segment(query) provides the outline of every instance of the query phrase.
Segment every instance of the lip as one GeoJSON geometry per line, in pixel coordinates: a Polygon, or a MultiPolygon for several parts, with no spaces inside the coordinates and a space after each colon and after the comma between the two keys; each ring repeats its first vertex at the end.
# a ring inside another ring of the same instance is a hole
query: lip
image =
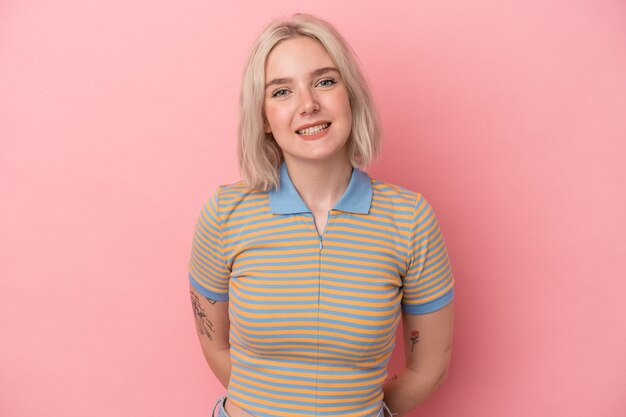
{"type": "Polygon", "coordinates": [[[328,124],[327,128],[324,129],[314,134],[304,135],[296,133],[301,139],[308,142],[315,141],[324,137],[327,135],[332,125],[331,122],[321,121],[314,123],[305,125],[299,128],[298,127],[298,131],[307,128],[324,124],[328,124]]]}
{"type": "Polygon", "coordinates": [[[319,121],[304,125],[301,126],[295,129],[295,132],[306,129],[311,127],[320,125],[325,124],[331,124],[331,122],[323,120],[321,121],[319,121]]]}

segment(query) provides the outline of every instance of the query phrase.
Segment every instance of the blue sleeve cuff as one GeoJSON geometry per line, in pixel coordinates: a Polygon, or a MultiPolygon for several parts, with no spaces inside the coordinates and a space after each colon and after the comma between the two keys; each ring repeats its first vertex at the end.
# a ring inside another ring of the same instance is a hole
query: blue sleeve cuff
{"type": "Polygon", "coordinates": [[[433,312],[438,310],[446,306],[453,300],[454,296],[454,290],[452,287],[448,292],[438,298],[422,304],[416,305],[402,304],[402,310],[404,314],[425,314],[433,312]]]}
{"type": "Polygon", "coordinates": [[[225,293],[219,293],[208,290],[202,286],[189,274],[189,279],[191,284],[195,290],[205,297],[218,301],[228,301],[229,299],[228,293],[224,294],[225,293]]]}

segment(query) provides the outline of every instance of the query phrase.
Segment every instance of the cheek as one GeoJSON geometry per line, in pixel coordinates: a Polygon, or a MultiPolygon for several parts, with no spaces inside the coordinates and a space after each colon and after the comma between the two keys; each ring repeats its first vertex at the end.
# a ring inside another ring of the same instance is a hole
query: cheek
{"type": "Polygon", "coordinates": [[[280,130],[286,122],[286,112],[282,109],[276,106],[267,105],[264,107],[265,121],[266,125],[265,128],[267,133],[276,130],[280,130]]]}
{"type": "Polygon", "coordinates": [[[332,98],[332,102],[331,104],[337,114],[339,114],[351,122],[352,118],[352,112],[349,99],[347,92],[342,92],[342,94],[338,94],[332,98]]]}
{"type": "Polygon", "coordinates": [[[346,99],[345,107],[346,111],[346,117],[349,121],[349,124],[351,127],[352,123],[352,111],[351,106],[348,99],[346,99]]]}
{"type": "Polygon", "coordinates": [[[272,129],[271,130],[271,125],[272,115],[270,110],[268,113],[268,108],[264,106],[263,111],[264,129],[265,133],[270,133],[272,129]]]}
{"type": "Polygon", "coordinates": [[[347,126],[347,127],[351,127],[352,123],[352,112],[350,104],[348,97],[344,97],[346,98],[343,98],[337,102],[337,107],[338,111],[342,114],[345,119],[347,126]]]}

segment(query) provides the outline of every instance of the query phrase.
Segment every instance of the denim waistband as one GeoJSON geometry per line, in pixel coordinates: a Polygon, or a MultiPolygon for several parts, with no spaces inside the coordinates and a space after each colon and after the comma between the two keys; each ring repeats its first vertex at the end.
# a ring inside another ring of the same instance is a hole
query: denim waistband
{"type": "Polygon", "coordinates": [[[224,407],[226,396],[222,396],[224,397],[219,398],[215,404],[211,413],[211,417],[230,417],[227,413],[224,407]],[[217,415],[216,413],[217,410],[217,415]]]}
{"type": "MultiPolygon", "coordinates": [[[[230,417],[228,413],[227,413],[225,409],[226,395],[217,400],[212,410],[211,417],[230,417]]],[[[378,417],[393,417],[394,415],[383,400],[381,403],[381,408],[378,417]]]]}

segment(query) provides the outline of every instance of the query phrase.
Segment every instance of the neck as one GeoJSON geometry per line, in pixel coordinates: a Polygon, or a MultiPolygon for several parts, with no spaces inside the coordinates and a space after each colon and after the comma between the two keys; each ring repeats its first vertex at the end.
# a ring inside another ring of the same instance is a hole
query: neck
{"type": "Polygon", "coordinates": [[[352,167],[347,157],[338,161],[334,161],[326,163],[317,161],[313,162],[309,162],[295,161],[286,159],[285,161],[291,180],[304,202],[312,212],[329,212],[332,208],[344,194],[350,181],[352,172],[352,167]]]}

